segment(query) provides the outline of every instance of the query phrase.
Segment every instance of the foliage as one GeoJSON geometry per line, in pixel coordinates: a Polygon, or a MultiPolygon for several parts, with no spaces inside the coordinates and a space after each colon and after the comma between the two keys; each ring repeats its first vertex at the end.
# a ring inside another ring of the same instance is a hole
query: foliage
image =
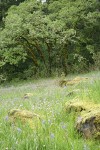
{"type": "Polygon", "coordinates": [[[7,14],[7,12],[8,8],[9,8],[13,5],[20,5],[18,4],[22,2],[25,0],[0,0],[0,26],[2,27],[4,25],[3,21],[7,14]]]}
{"type": "MultiPolygon", "coordinates": [[[[42,1],[30,0],[22,3],[18,6],[13,6],[8,10],[8,14],[5,20],[5,28],[1,31],[0,36],[1,36],[0,43],[0,62],[1,70],[9,65],[9,69],[13,66],[19,68],[22,63],[28,64],[34,66],[34,74],[35,74],[44,70],[47,75],[51,75],[55,70],[61,70],[66,74],[70,72],[80,72],[83,70],[88,70],[89,64],[94,64],[93,55],[99,51],[100,47],[99,43],[100,39],[99,33],[100,29],[99,25],[100,23],[100,15],[99,11],[100,7],[100,3],[94,0],[90,1],[84,0],[83,2],[80,0],[73,1],[65,0],[59,1],[54,1],[50,0],[44,3],[40,3],[42,1]]],[[[29,68],[26,64],[26,67],[19,71],[22,72],[29,68]]]]}

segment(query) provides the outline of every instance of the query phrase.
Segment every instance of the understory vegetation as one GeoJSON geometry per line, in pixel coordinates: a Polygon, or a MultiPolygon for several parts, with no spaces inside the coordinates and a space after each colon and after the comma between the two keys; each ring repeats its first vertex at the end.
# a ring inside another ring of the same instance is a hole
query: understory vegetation
{"type": "MultiPolygon", "coordinates": [[[[21,84],[21,83],[14,85],[0,87],[0,150],[96,150],[100,149],[99,141],[91,139],[86,139],[76,132],[75,127],[75,122],[76,118],[74,113],[68,114],[65,109],[65,103],[71,100],[76,99],[81,100],[85,102],[92,102],[98,104],[100,103],[100,72],[91,72],[93,73],[81,75],[84,77],[88,77],[89,79],[88,81],[73,85],[74,86],[66,86],[62,87],[58,86],[59,79],[50,79],[40,80],[32,82],[29,82],[21,84]],[[19,121],[17,124],[9,123],[9,118],[8,113],[10,109],[15,109],[28,110],[35,113],[39,115],[41,119],[39,126],[36,128],[31,128],[29,124],[23,124],[19,121]],[[78,90],[79,92],[72,95],[68,94],[74,90],[78,90]],[[25,97],[26,93],[31,93],[29,97],[25,97]]],[[[70,79],[74,77],[71,76],[65,78],[70,79]]]]}

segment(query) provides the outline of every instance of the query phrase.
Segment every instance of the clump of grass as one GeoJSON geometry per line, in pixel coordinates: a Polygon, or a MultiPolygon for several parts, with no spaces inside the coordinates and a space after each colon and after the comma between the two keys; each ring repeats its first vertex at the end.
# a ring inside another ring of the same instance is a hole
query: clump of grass
{"type": "Polygon", "coordinates": [[[100,103],[100,79],[96,80],[92,80],[94,79],[91,80],[83,85],[82,85],[78,88],[81,88],[81,91],[78,96],[80,100],[81,99],[87,101],[89,101],[95,103],[100,103]]]}

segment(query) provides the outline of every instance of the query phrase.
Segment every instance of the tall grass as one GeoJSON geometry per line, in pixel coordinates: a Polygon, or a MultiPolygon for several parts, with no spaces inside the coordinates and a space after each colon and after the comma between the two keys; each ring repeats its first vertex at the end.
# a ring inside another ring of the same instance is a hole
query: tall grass
{"type": "MultiPolygon", "coordinates": [[[[75,129],[75,119],[76,119],[74,114],[67,114],[65,110],[65,102],[77,98],[81,100],[91,101],[95,103],[99,103],[100,95],[100,80],[95,78],[91,78],[88,82],[84,83],[81,83],[72,87],[68,86],[62,88],[58,86],[55,84],[55,80],[44,80],[34,84],[35,83],[27,83],[19,86],[1,87],[0,90],[0,150],[97,150],[100,148],[99,141],[91,140],[86,140],[77,133],[75,129]],[[9,110],[14,108],[25,109],[34,112],[40,115],[41,118],[39,127],[34,129],[30,128],[29,124],[22,125],[19,121],[15,126],[13,123],[9,123],[8,112],[9,110]],[[34,94],[33,95],[33,96],[27,99],[24,99],[24,94],[29,92],[34,94]],[[77,92],[70,96],[67,94],[75,89],[79,89],[81,91],[77,93],[77,92]]],[[[88,75],[89,77],[90,79],[90,75],[88,75]]]]}

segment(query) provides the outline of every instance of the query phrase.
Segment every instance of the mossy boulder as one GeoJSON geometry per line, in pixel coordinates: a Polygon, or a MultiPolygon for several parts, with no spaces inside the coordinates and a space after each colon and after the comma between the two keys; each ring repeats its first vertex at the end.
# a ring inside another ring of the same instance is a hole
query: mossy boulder
{"type": "Polygon", "coordinates": [[[63,79],[62,78],[59,82],[59,86],[63,87],[67,85],[67,80],[63,79]]]}
{"type": "Polygon", "coordinates": [[[67,102],[65,105],[65,106],[67,113],[75,112],[73,113],[77,116],[75,117],[80,116],[77,119],[76,124],[75,126],[77,131],[83,135],[86,139],[91,138],[100,139],[100,104],[95,104],[91,102],[87,102],[76,100],[72,100],[74,101],[67,102]]]}
{"type": "Polygon", "coordinates": [[[28,93],[24,94],[24,99],[28,99],[33,96],[33,93],[28,93]]]}
{"type": "Polygon", "coordinates": [[[93,138],[98,139],[100,140],[100,108],[95,108],[97,109],[94,109],[90,111],[82,113],[80,117],[79,116],[76,122],[76,128],[79,133],[80,133],[87,139],[93,138]]]}
{"type": "Polygon", "coordinates": [[[65,108],[68,113],[75,112],[79,113],[80,112],[85,111],[89,109],[89,103],[88,106],[86,102],[84,102],[77,100],[73,100],[65,103],[65,108]]]}
{"type": "Polygon", "coordinates": [[[62,79],[59,81],[59,86],[63,87],[64,86],[77,84],[81,82],[87,81],[89,79],[86,77],[75,77],[75,78],[70,80],[62,79]]]}
{"type": "Polygon", "coordinates": [[[27,125],[28,123],[30,127],[33,128],[37,126],[38,126],[38,125],[40,122],[40,116],[30,111],[26,110],[15,109],[11,109],[8,113],[10,123],[14,123],[15,124],[19,122],[19,120],[22,124],[23,125],[27,123],[27,125]]]}
{"type": "Polygon", "coordinates": [[[80,82],[87,81],[88,78],[86,77],[77,77],[73,79],[66,82],[68,83],[65,84],[69,85],[72,85],[80,83],[80,82]]]}

